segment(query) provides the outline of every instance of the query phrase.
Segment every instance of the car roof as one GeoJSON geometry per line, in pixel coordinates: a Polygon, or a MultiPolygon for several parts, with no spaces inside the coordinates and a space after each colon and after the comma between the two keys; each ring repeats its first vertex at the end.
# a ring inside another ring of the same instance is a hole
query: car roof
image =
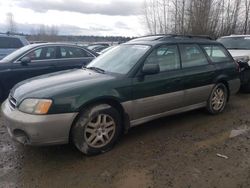
{"type": "Polygon", "coordinates": [[[219,43],[208,36],[198,35],[197,36],[193,35],[174,35],[171,34],[167,35],[153,35],[137,38],[130,41],[125,44],[136,44],[151,45],[155,46],[154,45],[170,43],[208,43],[219,44],[219,43]]]}
{"type": "Polygon", "coordinates": [[[4,37],[13,38],[24,38],[24,36],[16,35],[4,34],[0,34],[0,37],[4,37]]]}
{"type": "Polygon", "coordinates": [[[80,46],[73,43],[69,43],[55,42],[46,42],[42,43],[38,43],[30,44],[30,46],[34,48],[35,47],[54,46],[68,46],[77,47],[81,48],[86,49],[86,47],[80,46]]]}
{"type": "Polygon", "coordinates": [[[94,55],[94,56],[98,56],[99,55],[95,52],[91,50],[86,48],[87,47],[76,45],[78,44],[70,43],[54,42],[49,42],[45,43],[37,43],[28,45],[30,46],[30,50],[31,49],[39,47],[55,46],[62,46],[75,47],[87,50],[88,51],[94,55]]]}

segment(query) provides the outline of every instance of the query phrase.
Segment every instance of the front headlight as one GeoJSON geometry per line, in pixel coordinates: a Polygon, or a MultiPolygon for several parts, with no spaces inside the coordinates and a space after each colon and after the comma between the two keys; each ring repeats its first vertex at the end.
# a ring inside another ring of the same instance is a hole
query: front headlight
{"type": "Polygon", "coordinates": [[[41,115],[47,114],[52,104],[52,100],[46,99],[26,99],[20,104],[19,109],[19,110],[25,113],[41,115]]]}
{"type": "Polygon", "coordinates": [[[247,63],[250,67],[250,60],[249,56],[237,56],[233,58],[238,62],[247,63]]]}

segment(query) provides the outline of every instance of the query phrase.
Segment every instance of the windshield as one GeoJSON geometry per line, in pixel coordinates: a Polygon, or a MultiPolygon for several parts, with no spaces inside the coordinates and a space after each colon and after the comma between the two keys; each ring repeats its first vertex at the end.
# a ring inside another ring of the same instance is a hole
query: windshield
{"type": "Polygon", "coordinates": [[[95,67],[101,69],[106,72],[108,72],[120,74],[127,74],[134,66],[138,61],[150,48],[150,46],[142,45],[123,45],[115,47],[102,55],[101,55],[90,63],[87,67],[88,68],[95,67]]]}
{"type": "Polygon", "coordinates": [[[224,38],[218,39],[218,42],[220,42],[228,49],[235,49],[246,50],[250,50],[250,37],[227,37],[229,38],[224,38]]]}
{"type": "Polygon", "coordinates": [[[32,45],[28,45],[26,46],[25,46],[15,51],[7,56],[0,61],[5,62],[9,62],[16,59],[17,58],[24,53],[29,50],[33,47],[32,45]]]}

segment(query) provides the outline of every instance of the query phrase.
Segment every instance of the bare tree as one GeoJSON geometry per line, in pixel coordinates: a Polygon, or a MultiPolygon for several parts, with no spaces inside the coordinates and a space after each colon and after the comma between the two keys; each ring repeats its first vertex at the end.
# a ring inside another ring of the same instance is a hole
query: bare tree
{"type": "Polygon", "coordinates": [[[235,33],[241,33],[245,34],[250,33],[250,21],[249,17],[250,9],[250,0],[145,0],[144,7],[144,14],[146,26],[151,34],[164,33],[168,33],[183,34],[210,35],[216,37],[223,35],[227,35],[235,33]]]}
{"type": "Polygon", "coordinates": [[[55,42],[59,40],[58,34],[59,32],[59,30],[57,26],[50,26],[44,25],[40,25],[36,32],[35,36],[34,34],[32,40],[43,41],[55,42]]]}
{"type": "Polygon", "coordinates": [[[250,5],[250,0],[245,0],[244,4],[245,6],[245,19],[243,27],[243,30],[244,34],[247,34],[248,29],[249,19],[250,5]]]}

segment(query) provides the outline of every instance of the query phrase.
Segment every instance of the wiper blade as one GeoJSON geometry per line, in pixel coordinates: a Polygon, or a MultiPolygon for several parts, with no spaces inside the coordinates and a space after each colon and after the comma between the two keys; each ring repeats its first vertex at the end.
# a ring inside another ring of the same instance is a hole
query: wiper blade
{"type": "Polygon", "coordinates": [[[100,73],[105,73],[105,70],[102,69],[97,67],[87,67],[87,69],[93,70],[100,73]]]}

